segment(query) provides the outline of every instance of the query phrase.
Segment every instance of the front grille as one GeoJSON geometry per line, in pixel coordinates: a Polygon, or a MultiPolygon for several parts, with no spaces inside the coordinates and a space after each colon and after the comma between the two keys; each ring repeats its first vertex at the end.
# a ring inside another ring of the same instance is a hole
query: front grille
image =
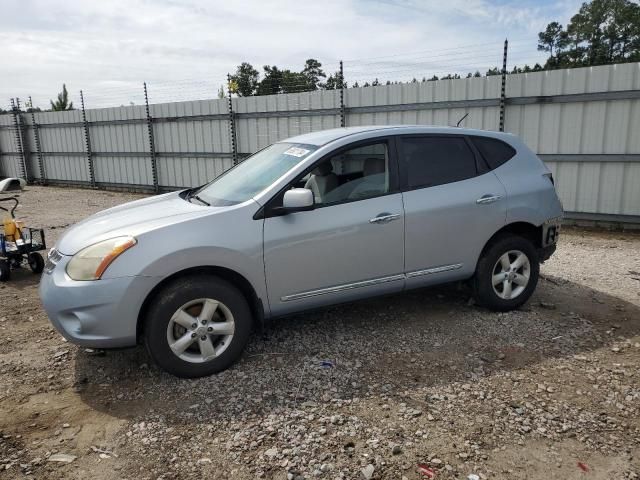
{"type": "Polygon", "coordinates": [[[58,262],[62,259],[62,255],[54,248],[49,251],[45,265],[45,270],[48,274],[54,269],[58,262]]]}

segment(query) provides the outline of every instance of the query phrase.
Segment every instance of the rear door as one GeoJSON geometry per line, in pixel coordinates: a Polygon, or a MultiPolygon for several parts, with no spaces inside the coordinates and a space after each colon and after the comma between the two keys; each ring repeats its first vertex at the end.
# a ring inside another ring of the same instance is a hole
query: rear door
{"type": "Polygon", "coordinates": [[[479,254],[490,237],[505,224],[507,206],[506,191],[494,173],[490,171],[470,141],[463,135],[414,135],[398,137],[398,153],[405,214],[405,268],[407,288],[467,278],[473,274],[479,254]]]}

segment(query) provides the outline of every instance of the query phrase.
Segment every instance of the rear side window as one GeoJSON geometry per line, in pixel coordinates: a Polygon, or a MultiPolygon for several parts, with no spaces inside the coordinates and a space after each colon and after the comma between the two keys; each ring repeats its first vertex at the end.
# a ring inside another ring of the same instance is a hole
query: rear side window
{"type": "Polygon", "coordinates": [[[514,156],[517,152],[511,146],[502,141],[493,138],[485,137],[471,137],[473,142],[485,160],[491,170],[497,168],[506,162],[514,156]]]}
{"type": "Polygon", "coordinates": [[[460,181],[476,176],[477,172],[475,156],[464,138],[448,136],[426,136],[424,137],[400,137],[400,145],[401,159],[405,166],[407,173],[408,188],[429,187],[460,181]]]}

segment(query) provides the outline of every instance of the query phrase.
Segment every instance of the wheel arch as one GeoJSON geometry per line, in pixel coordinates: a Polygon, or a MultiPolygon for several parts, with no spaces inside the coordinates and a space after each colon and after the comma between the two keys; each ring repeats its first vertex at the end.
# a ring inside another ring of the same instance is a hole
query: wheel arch
{"type": "Polygon", "coordinates": [[[542,226],[537,226],[528,222],[514,222],[504,226],[493,234],[484,245],[480,255],[476,262],[476,268],[478,263],[488,248],[497,237],[506,234],[511,234],[523,237],[530,241],[536,250],[542,248],[542,226]]]}
{"type": "Polygon", "coordinates": [[[214,275],[230,283],[240,290],[245,297],[250,307],[253,319],[254,328],[262,329],[264,322],[264,307],[262,301],[258,296],[253,286],[244,276],[233,270],[225,267],[215,266],[201,266],[189,268],[176,272],[171,275],[166,277],[153,288],[146,297],[138,313],[136,329],[136,338],[139,343],[143,332],[145,317],[152,302],[163,288],[167,285],[178,279],[190,276],[205,275],[214,275]]]}

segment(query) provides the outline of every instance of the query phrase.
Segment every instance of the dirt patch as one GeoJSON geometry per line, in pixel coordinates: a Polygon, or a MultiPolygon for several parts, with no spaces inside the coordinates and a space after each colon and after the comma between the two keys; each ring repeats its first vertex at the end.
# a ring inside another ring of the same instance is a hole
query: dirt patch
{"type": "MultiPolygon", "coordinates": [[[[195,380],[180,380],[158,371],[142,348],[105,352],[82,349],[69,344],[51,327],[37,299],[37,278],[29,272],[16,272],[11,282],[0,286],[0,478],[76,479],[89,478],[189,479],[194,478],[366,478],[427,478],[417,470],[419,463],[434,471],[437,479],[467,478],[472,473],[484,478],[560,479],[577,478],[618,479],[636,478],[639,471],[640,323],[640,235],[564,230],[557,254],[542,268],[543,278],[530,302],[519,311],[497,314],[469,305],[469,291],[452,286],[418,291],[346,305],[269,322],[263,335],[255,335],[241,362],[218,376],[195,380]],[[72,455],[70,463],[48,461],[56,454],[72,455]]],[[[28,224],[44,226],[53,242],[65,226],[97,211],[141,196],[84,190],[32,187],[21,195],[20,215],[28,224]]]]}

